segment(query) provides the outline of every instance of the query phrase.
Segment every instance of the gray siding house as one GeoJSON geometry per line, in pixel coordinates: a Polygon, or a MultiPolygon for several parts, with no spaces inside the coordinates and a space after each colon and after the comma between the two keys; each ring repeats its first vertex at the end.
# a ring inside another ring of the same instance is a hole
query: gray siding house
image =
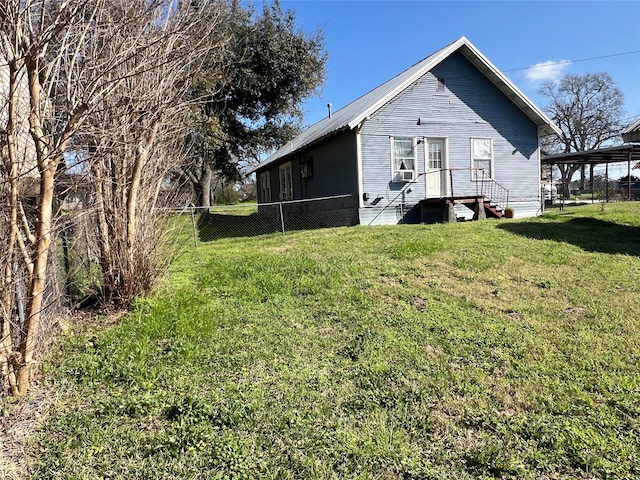
{"type": "Polygon", "coordinates": [[[624,143],[640,143],[640,119],[639,119],[631,125],[625,130],[623,131],[622,135],[624,143]]]}
{"type": "Polygon", "coordinates": [[[541,212],[540,163],[539,136],[559,131],[556,126],[465,38],[461,37],[398,75],[307,129],[255,168],[259,204],[351,194],[347,207],[353,209],[350,223],[371,224],[412,223],[453,220],[464,210],[477,218],[502,215],[507,204],[514,209],[518,217],[534,216],[541,212]]]}

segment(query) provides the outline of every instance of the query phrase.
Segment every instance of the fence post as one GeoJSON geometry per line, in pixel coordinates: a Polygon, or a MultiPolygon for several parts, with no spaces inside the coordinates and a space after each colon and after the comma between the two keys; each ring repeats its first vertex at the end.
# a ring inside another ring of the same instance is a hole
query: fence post
{"type": "Polygon", "coordinates": [[[282,235],[283,234],[284,236],[285,232],[285,224],[283,214],[282,202],[280,202],[279,205],[279,210],[281,222],[282,235]]]}
{"type": "Polygon", "coordinates": [[[193,207],[190,209],[191,213],[192,226],[194,241],[194,247],[198,247],[197,234],[196,228],[195,217],[194,212],[196,207],[193,207]]]}

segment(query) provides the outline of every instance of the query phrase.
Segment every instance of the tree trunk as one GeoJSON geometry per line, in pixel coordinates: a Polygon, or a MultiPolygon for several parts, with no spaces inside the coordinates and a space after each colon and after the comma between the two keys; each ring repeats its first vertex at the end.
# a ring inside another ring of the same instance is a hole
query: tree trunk
{"type": "MultiPolygon", "coordinates": [[[[54,189],[54,178],[57,166],[63,159],[61,154],[53,155],[45,139],[45,135],[42,127],[41,108],[41,103],[38,60],[30,57],[27,62],[27,69],[31,112],[29,116],[30,132],[36,146],[36,155],[40,180],[40,189],[38,198],[35,242],[32,246],[32,254],[33,270],[30,276],[27,297],[27,313],[24,325],[20,347],[21,361],[17,372],[16,385],[12,393],[19,396],[26,394],[29,386],[31,370],[38,341],[47,270],[48,255],[51,242],[51,234],[53,211],[54,189]]],[[[58,151],[63,151],[65,147],[64,142],[58,151]]]]}
{"type": "Polygon", "coordinates": [[[138,145],[131,177],[130,182],[130,187],[127,193],[127,250],[128,268],[130,274],[128,280],[132,281],[134,273],[133,270],[135,262],[134,255],[134,248],[136,240],[137,204],[139,189],[141,188],[142,172],[149,158],[150,149],[154,143],[159,123],[158,121],[153,121],[147,138],[138,145]]]}
{"type": "Polygon", "coordinates": [[[200,207],[211,207],[211,196],[212,170],[210,164],[204,160],[202,171],[202,175],[197,184],[194,185],[196,193],[196,205],[200,207]]]}
{"type": "Polygon", "coordinates": [[[17,79],[15,66],[14,62],[9,62],[9,85],[7,126],[5,131],[8,157],[10,165],[8,205],[2,207],[9,209],[9,221],[6,227],[10,231],[6,242],[3,246],[6,262],[0,287],[0,318],[1,326],[0,333],[2,337],[0,344],[0,370],[5,389],[12,390],[16,388],[16,378],[14,368],[14,347],[11,332],[11,317],[13,309],[13,286],[15,282],[13,259],[19,232],[18,225],[18,158],[16,142],[16,130],[14,122],[16,116],[16,95],[17,79]]]}
{"type": "Polygon", "coordinates": [[[572,180],[574,173],[579,169],[580,165],[569,164],[571,165],[558,165],[559,170],[561,174],[562,185],[563,189],[563,197],[566,199],[570,198],[570,183],[572,180]]]}
{"type": "Polygon", "coordinates": [[[112,257],[111,243],[109,239],[110,230],[108,225],[105,202],[106,192],[105,177],[102,170],[96,161],[91,163],[94,180],[94,186],[96,190],[96,211],[98,231],[99,261],[103,277],[103,300],[109,302],[113,294],[112,289],[114,285],[114,280],[113,276],[115,263],[112,257]]]}
{"type": "Polygon", "coordinates": [[[49,166],[41,173],[40,190],[36,234],[37,239],[34,251],[34,269],[29,284],[27,310],[27,315],[24,326],[24,333],[20,348],[22,360],[17,376],[16,395],[24,395],[27,391],[29,384],[31,369],[34,359],[34,355],[38,342],[38,338],[47,270],[48,255],[51,242],[52,208],[53,203],[55,162],[49,162],[49,166]]]}

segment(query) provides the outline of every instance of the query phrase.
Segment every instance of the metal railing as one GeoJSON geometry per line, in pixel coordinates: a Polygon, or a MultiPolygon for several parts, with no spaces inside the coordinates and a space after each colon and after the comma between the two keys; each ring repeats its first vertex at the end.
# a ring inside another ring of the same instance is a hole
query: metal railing
{"type": "MultiPolygon", "coordinates": [[[[401,196],[405,195],[411,191],[411,187],[416,183],[421,176],[425,175],[425,173],[419,173],[413,181],[405,183],[395,196],[390,200],[387,203],[369,222],[368,225],[372,225],[374,221],[388,209],[392,207],[396,209],[396,202],[401,196]]],[[[403,200],[399,205],[397,205],[400,209],[400,223],[403,223],[404,216],[406,212],[404,210],[405,205],[403,200]]]]}
{"type": "Polygon", "coordinates": [[[484,169],[480,168],[478,173],[481,175],[481,194],[485,199],[489,200],[491,204],[495,205],[503,209],[507,207],[509,203],[509,189],[508,189],[493,179],[485,173],[484,169]]]}
{"type": "Polygon", "coordinates": [[[439,198],[468,197],[481,197],[499,210],[503,210],[509,205],[509,190],[486,174],[483,168],[458,167],[454,168],[440,169],[419,173],[414,180],[405,184],[369,222],[370,225],[387,209],[400,207],[401,219],[405,212],[403,212],[404,200],[397,205],[397,200],[411,190],[412,186],[419,182],[420,177],[424,177],[424,185],[427,198],[433,198],[429,194],[429,175],[438,175],[441,180],[444,172],[447,179],[446,185],[442,185],[439,198]]]}
{"type": "MultiPolygon", "coordinates": [[[[467,197],[469,196],[482,197],[487,201],[503,210],[509,204],[509,189],[508,189],[493,179],[481,168],[458,167],[437,170],[426,172],[427,175],[438,172],[438,174],[446,173],[448,179],[447,192],[441,197],[467,197]]],[[[427,179],[425,174],[425,188],[428,194],[427,179]]]]}

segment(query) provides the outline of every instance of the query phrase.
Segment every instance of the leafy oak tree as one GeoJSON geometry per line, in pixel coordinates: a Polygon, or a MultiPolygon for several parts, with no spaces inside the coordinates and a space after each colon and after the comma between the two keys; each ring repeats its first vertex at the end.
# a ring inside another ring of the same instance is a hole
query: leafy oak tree
{"type": "MultiPolygon", "coordinates": [[[[204,100],[194,114],[199,125],[188,138],[193,152],[191,161],[180,170],[180,174],[194,192],[196,205],[207,206],[211,203],[211,185],[217,176],[232,182],[241,179],[243,167],[257,163],[263,154],[272,151],[292,138],[300,131],[303,121],[302,105],[304,100],[317,93],[324,81],[326,57],[322,31],[307,34],[297,27],[294,12],[282,9],[278,2],[264,5],[259,13],[252,7],[243,7],[236,3],[228,26],[231,50],[226,58],[225,75],[209,75],[205,69],[192,92],[193,97],[204,100]]],[[[215,73],[221,71],[213,61],[210,66],[215,73]]]]}
{"type": "MultiPolygon", "coordinates": [[[[561,135],[551,135],[546,138],[543,147],[547,154],[566,153],[595,149],[607,144],[621,143],[621,133],[624,128],[623,119],[625,115],[623,94],[615,85],[610,75],[603,72],[581,75],[566,74],[557,82],[548,82],[542,86],[539,93],[549,101],[543,109],[562,131],[561,135]]],[[[565,197],[569,194],[569,185],[574,175],[582,167],[576,163],[575,164],[558,165],[565,191],[565,197]]],[[[584,167],[581,172],[581,178],[584,183],[584,167]]]]}

